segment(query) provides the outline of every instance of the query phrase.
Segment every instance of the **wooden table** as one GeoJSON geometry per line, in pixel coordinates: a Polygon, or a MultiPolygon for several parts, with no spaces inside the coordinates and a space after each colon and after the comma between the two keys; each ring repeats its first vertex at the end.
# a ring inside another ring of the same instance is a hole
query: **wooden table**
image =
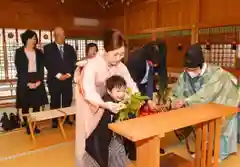
{"type": "Polygon", "coordinates": [[[28,117],[28,121],[31,134],[34,144],[36,141],[35,137],[34,132],[37,122],[39,122],[49,120],[56,118],[58,119],[59,128],[60,128],[63,138],[66,139],[66,135],[63,126],[64,122],[67,116],[65,113],[61,112],[57,109],[52,109],[54,110],[50,110],[38,112],[33,112],[29,113],[28,117]]]}
{"type": "Polygon", "coordinates": [[[218,167],[218,161],[220,150],[220,143],[221,127],[222,117],[237,113],[237,108],[216,104],[202,104],[198,105],[194,105],[190,107],[178,109],[171,112],[162,113],[148,116],[115,123],[109,124],[109,128],[115,132],[123,136],[136,143],[137,149],[137,156],[136,167],[160,167],[160,138],[164,137],[166,133],[182,128],[193,125],[195,125],[197,138],[196,139],[196,155],[194,165],[196,167],[209,167],[213,165],[214,167],[218,167]],[[212,150],[214,150],[214,164],[212,164],[212,150]],[[206,146],[208,140],[208,148],[206,146]]]}

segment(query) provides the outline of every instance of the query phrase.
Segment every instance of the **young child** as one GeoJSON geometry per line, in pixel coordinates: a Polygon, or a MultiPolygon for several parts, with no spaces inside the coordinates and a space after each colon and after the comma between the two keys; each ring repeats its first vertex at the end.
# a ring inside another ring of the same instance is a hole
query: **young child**
{"type": "MultiPolygon", "coordinates": [[[[111,167],[126,167],[130,162],[126,154],[124,144],[123,146],[123,141],[122,137],[116,134],[109,130],[111,134],[111,139],[109,145],[109,149],[108,166],[111,167]]],[[[126,81],[120,76],[115,75],[111,77],[106,81],[107,94],[103,97],[104,101],[109,101],[117,103],[122,102],[126,97],[126,92],[127,88],[126,81]]],[[[105,113],[109,113],[109,123],[114,122],[116,121],[117,115],[115,115],[111,112],[109,111],[105,111],[105,113]]]]}
{"type": "MultiPolygon", "coordinates": [[[[127,157],[123,143],[122,138],[108,129],[108,124],[115,121],[117,115],[110,111],[105,110],[100,121],[99,121],[98,125],[92,133],[87,140],[86,145],[86,149],[90,156],[85,157],[87,162],[91,164],[91,166],[98,167],[126,167],[130,162],[127,157]]],[[[107,92],[103,99],[106,102],[111,102],[118,103],[124,100],[126,96],[126,88],[127,90],[126,81],[120,76],[115,75],[111,77],[106,81],[106,86],[107,92]]],[[[121,107],[120,103],[118,107],[121,107]]]]}

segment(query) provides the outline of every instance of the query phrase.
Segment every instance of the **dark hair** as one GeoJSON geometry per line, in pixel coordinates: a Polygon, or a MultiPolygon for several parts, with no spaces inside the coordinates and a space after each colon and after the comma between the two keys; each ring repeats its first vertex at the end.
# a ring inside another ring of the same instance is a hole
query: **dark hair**
{"type": "Polygon", "coordinates": [[[126,46],[126,43],[123,35],[120,31],[116,30],[112,30],[113,29],[109,30],[106,30],[103,36],[104,37],[103,41],[104,39],[104,48],[107,52],[123,47],[121,46],[126,46]]]}
{"type": "Polygon", "coordinates": [[[111,76],[111,77],[107,79],[106,84],[106,86],[107,90],[112,91],[113,88],[117,88],[126,87],[126,82],[123,77],[116,75],[115,75],[111,76]]]}
{"type": "Polygon", "coordinates": [[[98,52],[98,47],[96,43],[88,43],[86,46],[86,56],[88,53],[90,48],[95,47],[96,47],[96,48],[98,52]]]}
{"type": "Polygon", "coordinates": [[[31,30],[26,30],[25,32],[21,34],[21,38],[22,42],[24,45],[25,47],[29,38],[30,39],[34,37],[35,35],[36,39],[36,45],[38,42],[38,38],[36,32],[35,32],[31,30]]]}

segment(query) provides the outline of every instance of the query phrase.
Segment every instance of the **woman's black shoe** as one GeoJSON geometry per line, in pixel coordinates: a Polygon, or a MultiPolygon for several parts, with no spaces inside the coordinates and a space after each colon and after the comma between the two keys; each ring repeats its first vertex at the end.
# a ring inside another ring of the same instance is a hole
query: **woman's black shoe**
{"type": "Polygon", "coordinates": [[[160,152],[161,154],[165,154],[165,150],[161,148],[160,147],[160,152]]]}
{"type": "MultiPolygon", "coordinates": [[[[36,127],[34,131],[35,134],[39,134],[40,133],[40,129],[39,129],[36,127]]],[[[31,132],[30,133],[30,128],[28,127],[26,128],[26,132],[29,136],[31,132]]]]}

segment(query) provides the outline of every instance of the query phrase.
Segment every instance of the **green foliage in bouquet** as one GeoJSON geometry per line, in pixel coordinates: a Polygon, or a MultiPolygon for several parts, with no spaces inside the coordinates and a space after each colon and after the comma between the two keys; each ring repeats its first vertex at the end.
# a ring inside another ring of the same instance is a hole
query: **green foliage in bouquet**
{"type": "Polygon", "coordinates": [[[162,83],[160,77],[158,73],[155,73],[155,84],[157,92],[157,96],[158,102],[156,103],[161,104],[166,104],[167,100],[168,100],[169,90],[167,86],[167,84],[162,83]]]}
{"type": "Polygon", "coordinates": [[[129,99],[125,102],[124,103],[125,107],[121,110],[119,111],[117,120],[120,121],[126,120],[140,116],[139,115],[139,111],[142,106],[145,102],[145,101],[150,99],[149,98],[148,96],[142,96],[140,92],[134,93],[133,94],[131,89],[128,89],[128,91],[129,99]]]}

